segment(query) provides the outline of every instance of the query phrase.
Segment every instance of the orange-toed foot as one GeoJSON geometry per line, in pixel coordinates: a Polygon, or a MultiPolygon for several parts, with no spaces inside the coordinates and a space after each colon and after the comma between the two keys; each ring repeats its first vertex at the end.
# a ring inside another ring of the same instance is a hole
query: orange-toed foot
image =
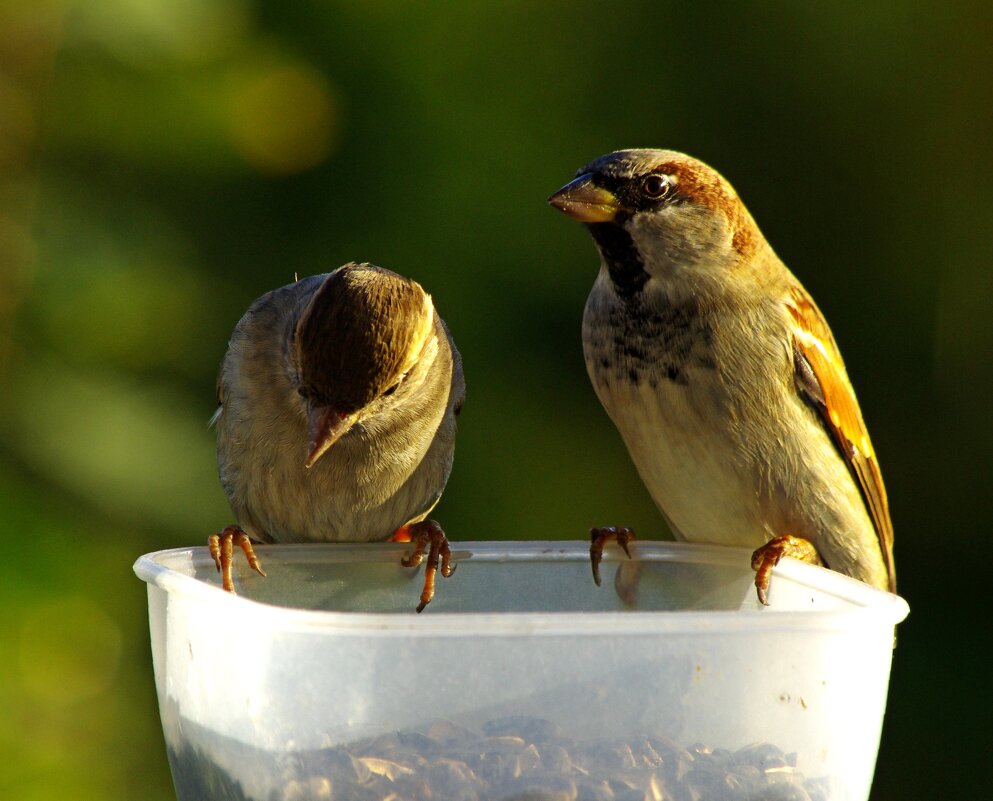
{"type": "Polygon", "coordinates": [[[612,527],[595,527],[590,529],[591,544],[590,549],[590,558],[593,576],[596,586],[601,586],[600,565],[605,544],[614,539],[630,559],[631,555],[628,545],[635,537],[634,531],[625,527],[612,527]]]}
{"type": "Polygon", "coordinates": [[[218,571],[222,573],[222,581],[223,589],[235,594],[232,572],[234,544],[238,544],[248,560],[249,566],[262,576],[266,575],[262,568],[259,560],[255,553],[249,537],[245,531],[236,526],[227,526],[221,532],[211,535],[208,539],[208,546],[218,571]]]}
{"type": "Polygon", "coordinates": [[[770,584],[772,570],[785,555],[815,565],[821,565],[822,563],[818,553],[812,543],[807,540],[789,535],[776,536],[764,545],[755,550],[752,556],[752,568],[756,571],[755,584],[760,602],[764,605],[768,605],[768,592],[770,584]]]}
{"type": "Polygon", "coordinates": [[[416,610],[419,614],[434,597],[436,573],[440,570],[442,576],[448,579],[454,572],[456,566],[451,563],[451,555],[449,543],[439,524],[431,519],[406,525],[397,530],[390,539],[391,542],[413,542],[413,549],[410,554],[402,558],[401,562],[404,567],[417,567],[423,560],[427,548],[427,562],[422,593],[416,610]]]}

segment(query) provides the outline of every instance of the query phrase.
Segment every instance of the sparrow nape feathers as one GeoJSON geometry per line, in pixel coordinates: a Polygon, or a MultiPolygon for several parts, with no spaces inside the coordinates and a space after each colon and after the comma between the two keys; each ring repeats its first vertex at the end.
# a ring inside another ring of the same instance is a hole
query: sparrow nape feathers
{"type": "Polygon", "coordinates": [[[548,199],[553,206],[586,225],[600,254],[600,270],[585,306],[582,340],[588,373],[600,401],[618,429],[644,483],[678,540],[752,546],[758,596],[765,604],[772,568],[783,555],[795,556],[895,592],[892,527],[884,485],[869,436],[837,346],[825,320],[808,293],[776,255],[729,183],[712,168],[684,154],[663,150],[622,150],[600,157],[578,171],[576,178],[548,199]]]}
{"type": "Polygon", "coordinates": [[[233,592],[232,567],[234,545],[240,545],[254,570],[263,573],[250,541],[284,542],[413,540],[414,551],[402,561],[414,567],[429,553],[419,612],[431,601],[439,560],[444,577],[454,570],[447,541],[439,524],[426,518],[440,498],[452,466],[457,417],[463,404],[465,388],[460,355],[430,296],[414,281],[374,265],[350,263],[328,274],[305,278],[266,294],[253,303],[234,329],[218,378],[217,445],[219,476],[238,524],[210,537],[212,551],[226,589],[233,592]]]}

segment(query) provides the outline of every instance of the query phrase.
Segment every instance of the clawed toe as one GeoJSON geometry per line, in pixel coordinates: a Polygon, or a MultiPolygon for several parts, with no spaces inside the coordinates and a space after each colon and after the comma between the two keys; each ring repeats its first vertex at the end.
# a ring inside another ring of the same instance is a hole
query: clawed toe
{"type": "Polygon", "coordinates": [[[222,573],[222,585],[224,590],[235,594],[233,577],[234,545],[238,545],[244,553],[250,567],[262,576],[266,575],[254,550],[248,534],[238,526],[227,526],[221,532],[210,535],[208,542],[209,550],[218,571],[222,573]]]}
{"type": "Polygon", "coordinates": [[[596,585],[601,586],[600,565],[605,544],[614,539],[630,559],[631,555],[628,545],[635,537],[634,530],[624,527],[611,527],[595,527],[590,529],[590,558],[593,577],[596,585]]]}
{"type": "Polygon", "coordinates": [[[451,562],[450,545],[440,525],[432,519],[405,526],[394,535],[393,541],[413,541],[413,550],[401,559],[401,564],[405,567],[413,568],[419,566],[424,558],[427,549],[427,563],[425,571],[424,584],[416,612],[421,613],[434,597],[436,576],[439,569],[443,577],[448,578],[454,573],[456,565],[451,562]],[[399,532],[405,532],[406,539],[398,538],[399,532]]]}
{"type": "Polygon", "coordinates": [[[751,564],[756,573],[755,582],[758,598],[761,604],[768,605],[768,593],[771,581],[771,574],[773,569],[785,555],[812,564],[820,565],[822,562],[814,545],[807,540],[789,535],[776,536],[764,545],[755,550],[752,556],[751,564]]]}

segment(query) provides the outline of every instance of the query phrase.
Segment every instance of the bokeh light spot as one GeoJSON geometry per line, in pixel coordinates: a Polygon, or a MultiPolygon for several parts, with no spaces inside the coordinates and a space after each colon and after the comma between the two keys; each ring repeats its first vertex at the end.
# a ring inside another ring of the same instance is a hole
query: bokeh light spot
{"type": "Polygon", "coordinates": [[[229,109],[229,131],[234,148],[248,163],[263,173],[288,174],[300,172],[318,165],[328,157],[335,142],[338,124],[337,104],[326,79],[306,66],[283,64],[243,78],[233,93],[229,109]]]}
{"type": "Polygon", "coordinates": [[[128,266],[109,257],[88,263],[82,262],[71,276],[61,275],[62,284],[50,294],[48,303],[38,311],[46,331],[60,351],[84,360],[88,357],[108,360],[134,369],[185,359],[196,344],[196,326],[192,323],[202,313],[202,292],[196,272],[177,262],[146,263],[128,266]]]}
{"type": "Polygon", "coordinates": [[[27,159],[36,137],[37,123],[31,100],[25,89],[0,75],[0,164],[5,170],[21,167],[27,159]]]}
{"type": "Polygon", "coordinates": [[[76,0],[65,36],[68,42],[96,42],[127,63],[169,70],[177,62],[208,62],[237,48],[251,32],[253,22],[251,10],[245,0],[212,0],[206,3],[201,0],[76,0]]]}
{"type": "Polygon", "coordinates": [[[48,705],[60,706],[78,703],[108,690],[113,684],[120,661],[122,638],[119,626],[96,604],[84,596],[57,598],[43,603],[30,612],[22,621],[18,658],[21,684],[27,694],[48,705]]]}

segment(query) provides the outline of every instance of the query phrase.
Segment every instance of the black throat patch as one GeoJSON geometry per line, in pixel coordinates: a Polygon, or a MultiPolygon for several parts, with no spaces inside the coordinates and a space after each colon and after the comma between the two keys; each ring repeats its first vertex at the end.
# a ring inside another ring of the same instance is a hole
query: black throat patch
{"type": "Polygon", "coordinates": [[[619,223],[592,223],[587,226],[608,268],[611,279],[616,291],[621,298],[629,300],[640,292],[649,278],[638,251],[630,234],[619,223]]]}

